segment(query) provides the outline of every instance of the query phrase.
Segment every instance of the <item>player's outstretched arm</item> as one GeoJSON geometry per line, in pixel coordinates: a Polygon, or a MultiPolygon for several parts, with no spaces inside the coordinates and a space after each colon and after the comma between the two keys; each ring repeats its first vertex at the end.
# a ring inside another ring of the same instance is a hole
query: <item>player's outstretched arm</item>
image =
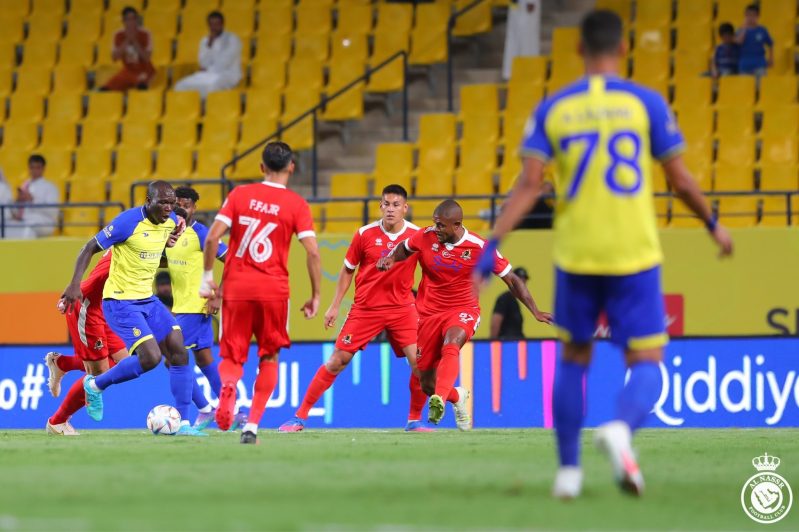
{"type": "Polygon", "coordinates": [[[380,271],[387,271],[392,267],[395,262],[403,261],[410,257],[415,252],[408,249],[408,238],[396,246],[394,248],[389,254],[384,257],[382,257],[377,261],[376,266],[380,271]]]}
{"type": "Polygon", "coordinates": [[[720,256],[727,256],[732,254],[733,248],[733,242],[728,232],[722,225],[718,223],[698,185],[686,167],[681,156],[677,155],[662,164],[668,181],[677,197],[687,205],[692,212],[702,219],[720,249],[720,256]]]}
{"type": "Polygon", "coordinates": [[[75,303],[83,297],[80,288],[80,284],[84,274],[89,265],[94,254],[102,250],[95,238],[91,238],[81,249],[77,258],[72,278],[62,295],[63,303],[65,307],[65,311],[71,310],[75,303]]]}
{"type": "Polygon", "coordinates": [[[510,272],[502,278],[509,288],[512,295],[526,307],[536,319],[537,321],[549,324],[553,324],[553,318],[550,313],[539,310],[532,296],[529,291],[525,282],[513,272],[510,272]]]}
{"type": "Polygon", "coordinates": [[[532,157],[525,157],[523,161],[523,171],[516,183],[496,222],[491,236],[491,240],[501,240],[504,236],[515,228],[534,206],[541,194],[545,163],[540,159],[532,157]]]}
{"type": "Polygon", "coordinates": [[[204,273],[199,295],[205,298],[209,298],[213,297],[218,289],[218,287],[213,278],[213,272],[214,262],[217,256],[219,246],[219,242],[229,228],[225,223],[219,220],[215,220],[211,227],[209,228],[204,245],[203,254],[204,273]]]}
{"type": "Polygon", "coordinates": [[[334,327],[337,319],[341,303],[352,282],[355,270],[353,270],[344,265],[340,271],[336,286],[334,298],[324,316],[324,325],[326,329],[334,327]]]}
{"type": "Polygon", "coordinates": [[[307,236],[300,240],[306,252],[306,266],[310,277],[312,292],[311,298],[303,305],[302,310],[306,319],[311,319],[317,315],[320,303],[321,283],[321,259],[316,238],[312,236],[307,236]]]}

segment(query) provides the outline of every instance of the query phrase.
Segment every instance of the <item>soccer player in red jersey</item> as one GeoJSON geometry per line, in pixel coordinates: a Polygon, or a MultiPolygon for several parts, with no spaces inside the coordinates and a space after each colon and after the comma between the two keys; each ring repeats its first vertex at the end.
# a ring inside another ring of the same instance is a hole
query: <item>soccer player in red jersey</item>
{"type": "Polygon", "coordinates": [[[338,336],[334,353],[317,371],[294,418],[279,427],[280,432],[297,432],[303,430],[309,411],[349,363],[357,352],[364,349],[372,339],[385,329],[396,355],[407,357],[413,372],[416,372],[416,349],[418,316],[412,291],[416,259],[405,261],[389,273],[381,272],[375,268],[377,261],[388,254],[397,245],[420,229],[404,219],[408,209],[407,192],[402,186],[394,184],[383,188],[381,204],[382,219],[359,228],[354,235],[346,255],[337,283],[335,296],[324,317],[325,328],[334,327],[341,303],[355,276],[355,301],[338,336]]]}
{"type": "MultiPolygon", "coordinates": [[[[464,388],[453,388],[458,375],[460,348],[470,340],[480,323],[480,309],[472,278],[474,267],[485,243],[483,239],[467,230],[463,225],[463,211],[455,200],[446,200],[437,206],[433,217],[434,225],[424,229],[394,248],[390,254],[378,261],[377,268],[387,270],[417,254],[423,273],[417,301],[420,316],[417,363],[421,380],[421,392],[412,389],[410,419],[420,417],[426,395],[430,396],[429,405],[429,421],[437,425],[445,413],[445,400],[454,404],[458,429],[465,430],[471,429],[471,420],[464,405],[470,392],[464,388]]],[[[538,309],[523,280],[514,274],[508,261],[498,253],[494,271],[508,286],[512,294],[541,322],[551,323],[552,315],[538,309]]]]}
{"type": "MultiPolygon", "coordinates": [[[[69,311],[61,300],[57,307],[65,316],[75,352],[75,356],[65,356],[59,353],[51,352],[46,355],[45,361],[49,371],[48,384],[51,394],[55,397],[60,395],[62,378],[66,372],[74,370],[86,371],[92,375],[98,375],[108,370],[110,365],[128,356],[128,352],[124,343],[110,328],[105,320],[102,309],[102,296],[105,282],[109,275],[112,253],[110,249],[101,258],[86,280],[81,283],[80,287],[83,297],[69,311]]],[[[85,405],[85,393],[82,379],[78,379],[71,387],[58,409],[47,421],[46,429],[49,434],[72,436],[78,434],[69,422],[69,418],[85,405]]]]}
{"type": "Polygon", "coordinates": [[[320,300],[321,264],[310,208],[303,198],[285,187],[295,168],[291,148],[283,142],[270,142],[263,150],[261,169],[266,178],[262,183],[239,186],[233,189],[224,203],[207,235],[204,250],[204,273],[199,295],[210,298],[219,289],[213,279],[213,267],[220,239],[229,229],[230,243],[223,274],[221,356],[219,371],[222,384],[215,420],[220,429],[227,430],[233,421],[236,398],[236,386],[243,373],[242,365],[248,358],[250,339],[255,335],[259,348],[260,365],[248,421],[242,430],[241,443],[257,443],[257,428],[269,399],[277,383],[279,349],[291,346],[288,333],[289,287],[287,264],[292,236],[296,234],[305,249],[312,293],[301,309],[307,320],[317,315],[320,300]]]}

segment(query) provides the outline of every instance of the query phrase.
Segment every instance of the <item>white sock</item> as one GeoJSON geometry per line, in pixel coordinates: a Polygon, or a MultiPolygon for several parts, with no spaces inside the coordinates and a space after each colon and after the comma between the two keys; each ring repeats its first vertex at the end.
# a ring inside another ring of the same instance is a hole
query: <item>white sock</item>
{"type": "Polygon", "coordinates": [[[202,413],[210,413],[212,410],[212,408],[210,404],[209,403],[206,407],[199,409],[199,412],[202,413]]]}
{"type": "Polygon", "coordinates": [[[255,434],[257,434],[258,426],[257,424],[247,422],[249,423],[246,423],[242,430],[242,432],[251,432],[255,434]]]}
{"type": "Polygon", "coordinates": [[[88,384],[90,389],[96,392],[102,392],[96,384],[94,377],[93,379],[89,379],[88,384]]]}

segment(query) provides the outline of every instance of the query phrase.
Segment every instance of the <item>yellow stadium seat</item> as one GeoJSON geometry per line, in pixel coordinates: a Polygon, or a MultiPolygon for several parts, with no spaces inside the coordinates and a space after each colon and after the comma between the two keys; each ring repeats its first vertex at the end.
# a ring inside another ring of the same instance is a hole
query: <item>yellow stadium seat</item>
{"type": "Polygon", "coordinates": [[[246,105],[243,117],[250,120],[276,120],[281,114],[282,109],[281,102],[281,92],[274,90],[265,90],[251,89],[246,92],[246,105]]]}
{"type": "Polygon", "coordinates": [[[667,26],[658,25],[652,26],[638,26],[635,31],[635,42],[634,51],[644,50],[652,52],[660,52],[670,50],[670,35],[667,26]]]}
{"type": "Polygon", "coordinates": [[[460,93],[460,117],[462,118],[470,114],[478,115],[497,114],[499,109],[498,100],[498,87],[494,84],[472,84],[462,86],[460,93]]]}
{"type": "Polygon", "coordinates": [[[252,36],[254,32],[255,19],[253,9],[244,5],[240,6],[232,2],[229,6],[225,6],[222,11],[225,18],[225,30],[231,32],[239,36],[243,43],[247,41],[252,36]]]}
{"type": "Polygon", "coordinates": [[[69,15],[72,16],[76,14],[101,14],[104,10],[105,6],[103,0],[70,0],[70,4],[69,15]]]}
{"type": "Polygon", "coordinates": [[[67,32],[66,37],[70,39],[82,40],[86,42],[96,42],[102,33],[102,14],[100,11],[89,13],[74,13],[70,10],[70,14],[67,20],[67,32]]]}
{"type": "Polygon", "coordinates": [[[162,147],[157,150],[157,155],[155,171],[153,177],[157,179],[163,179],[167,180],[174,179],[185,179],[192,173],[193,159],[191,149],[162,147]]]}
{"type": "Polygon", "coordinates": [[[241,93],[237,90],[224,90],[210,93],[206,99],[205,104],[205,119],[211,118],[217,120],[227,119],[227,121],[237,121],[241,113],[241,93]]]}
{"type": "Polygon", "coordinates": [[[57,45],[56,41],[46,41],[28,40],[25,44],[23,52],[22,64],[26,67],[33,68],[51,68],[56,64],[57,50],[57,45]]]}
{"type": "Polygon", "coordinates": [[[102,120],[85,121],[81,126],[81,139],[80,143],[81,149],[86,148],[96,150],[100,149],[104,150],[108,150],[114,147],[117,143],[117,123],[112,121],[102,120]]]}
{"type": "Polygon", "coordinates": [[[62,14],[56,13],[40,13],[42,14],[32,15],[28,20],[28,38],[26,41],[26,48],[31,42],[40,43],[45,43],[56,44],[60,39],[63,32],[63,27],[62,14]]]}
{"type": "Polygon", "coordinates": [[[116,92],[94,92],[89,94],[88,105],[87,119],[92,120],[112,120],[117,121],[122,117],[123,103],[123,94],[116,92]]]}
{"type": "MultiPolygon", "coordinates": [[[[304,151],[312,148],[315,141],[312,117],[308,117],[293,125],[284,130],[280,136],[280,140],[288,144],[295,151],[304,151]]],[[[291,123],[291,120],[282,120],[281,124],[287,126],[291,123]]]]}
{"type": "Polygon", "coordinates": [[[790,164],[783,164],[767,163],[763,162],[760,167],[760,184],[759,189],[763,191],[796,191],[799,187],[799,182],[796,177],[799,175],[799,168],[796,163],[790,164]]]}
{"type": "Polygon", "coordinates": [[[23,18],[29,14],[30,10],[30,3],[27,1],[4,0],[3,2],[0,2],[0,16],[11,18],[23,18]]]}
{"type": "Polygon", "coordinates": [[[296,33],[294,37],[294,56],[317,61],[321,63],[327,61],[330,51],[330,38],[329,34],[322,33],[302,34],[296,33]]]}
{"type": "MultiPolygon", "coordinates": [[[[368,184],[368,175],[363,173],[339,173],[331,175],[330,186],[330,197],[350,197],[365,196],[369,195],[368,184]]],[[[373,195],[378,195],[382,191],[375,191],[373,195]]]]}
{"type": "MultiPolygon", "coordinates": [[[[133,181],[147,181],[152,175],[152,150],[141,147],[128,147],[116,151],[116,160],[115,171],[112,177],[112,181],[116,181],[129,183],[133,181]]],[[[128,203],[129,191],[126,187],[122,196],[117,196],[113,201],[118,201],[124,197],[123,203],[128,203]]],[[[119,187],[112,187],[112,194],[116,192],[120,192],[119,187]]]]}
{"type": "Polygon", "coordinates": [[[436,169],[434,165],[425,165],[418,168],[416,173],[415,196],[451,196],[453,192],[454,150],[452,147],[434,150],[439,153],[447,153],[446,158],[449,159],[449,151],[453,152],[452,156],[453,162],[451,166],[448,161],[440,161],[435,158],[430,159],[431,163],[436,162],[443,162],[445,167],[436,169]]]}
{"type": "Polygon", "coordinates": [[[161,118],[163,106],[163,92],[154,90],[148,90],[146,91],[130,91],[127,96],[127,107],[126,114],[124,118],[124,122],[131,121],[137,122],[148,121],[155,121],[161,118]]]}
{"type": "Polygon", "coordinates": [[[636,26],[668,26],[672,18],[672,0],[645,0],[647,1],[636,2],[636,15],[635,22],[636,26]]]}
{"type": "Polygon", "coordinates": [[[553,30],[552,41],[552,57],[556,58],[573,56],[577,56],[578,52],[578,47],[580,40],[579,28],[575,27],[558,27],[553,30]]]}
{"type": "Polygon", "coordinates": [[[44,113],[44,99],[41,95],[16,92],[10,96],[9,100],[10,110],[8,121],[34,123],[42,120],[44,113]]]}
{"type": "Polygon", "coordinates": [[[166,97],[164,119],[189,120],[198,120],[200,116],[201,99],[198,92],[167,92],[166,97]]]}
{"type": "Polygon", "coordinates": [[[270,34],[261,36],[256,39],[255,54],[253,60],[255,63],[276,65],[285,63],[291,57],[292,42],[292,38],[291,34],[270,34]]]}
{"type": "Polygon", "coordinates": [[[681,78],[675,76],[675,90],[673,106],[681,116],[683,108],[693,108],[708,107],[711,105],[712,93],[712,84],[710,78],[704,77],[695,77],[681,78]]]}
{"type": "Polygon", "coordinates": [[[713,188],[712,155],[712,151],[709,145],[700,148],[689,146],[683,157],[687,168],[699,186],[704,191],[709,191],[713,188]]]}
{"type": "Polygon", "coordinates": [[[484,169],[467,166],[463,166],[456,171],[454,183],[454,190],[456,195],[470,195],[483,194],[488,195],[494,193],[493,173],[484,169]]]}
{"type": "Polygon", "coordinates": [[[83,147],[83,145],[75,151],[75,170],[73,175],[73,179],[104,179],[111,175],[111,151],[108,149],[103,149],[95,147],[83,147]]]}
{"type": "Polygon", "coordinates": [[[475,172],[479,174],[493,173],[497,165],[497,154],[495,145],[487,143],[471,141],[462,143],[460,147],[459,164],[459,172],[467,174],[470,172],[475,172]]]}
{"type": "Polygon", "coordinates": [[[99,220],[100,216],[100,209],[95,207],[81,207],[77,208],[69,208],[64,210],[63,219],[64,224],[61,232],[61,236],[86,238],[96,234],[102,227],[99,220]]]}
{"type": "Polygon", "coordinates": [[[86,72],[84,67],[76,65],[68,65],[60,64],[53,69],[53,92],[63,93],[71,93],[81,94],[86,91],[86,72]]]}
{"type": "MultiPolygon", "coordinates": [[[[746,6],[752,3],[751,0],[720,0],[717,2],[718,8],[716,16],[717,25],[724,22],[728,22],[733,23],[734,26],[738,26],[737,22],[743,19],[746,6]]],[[[692,0],[682,0],[686,3],[692,0]]]]}
{"type": "Polygon", "coordinates": [[[386,185],[394,183],[402,185],[406,190],[410,190],[410,180],[413,169],[413,145],[408,143],[382,143],[377,146],[376,151],[375,167],[373,174],[375,182],[375,190],[382,189],[386,185]]]}
{"type": "MultiPolygon", "coordinates": [[[[193,174],[194,177],[207,178],[218,178],[220,175],[220,170],[222,166],[233,158],[233,150],[224,148],[223,146],[219,146],[214,149],[209,147],[198,151],[197,156],[197,166],[193,174]]],[[[218,205],[220,201],[214,201],[211,205],[218,205]]],[[[217,184],[217,192],[221,193],[217,184]]],[[[219,194],[217,194],[214,199],[219,198],[219,194]]]]}
{"type": "Polygon", "coordinates": [[[795,104],[797,101],[797,79],[795,75],[785,75],[781,76],[773,75],[763,77],[760,81],[759,95],[757,108],[761,109],[781,104],[795,104]]]}
{"type": "Polygon", "coordinates": [[[721,223],[729,227],[751,227],[757,224],[757,216],[758,202],[757,198],[745,196],[737,196],[731,197],[720,197],[717,201],[718,216],[721,223]]]}
{"type": "Polygon", "coordinates": [[[144,27],[151,33],[153,37],[165,37],[174,38],[177,33],[178,21],[178,12],[154,11],[148,8],[144,14],[144,27]]]}
{"type": "MultiPolygon", "coordinates": [[[[306,89],[304,90],[298,89],[294,91],[284,93],[285,106],[282,118],[290,120],[302,114],[319,103],[319,91],[312,89],[306,89]]],[[[287,120],[283,120],[285,123],[287,120]]]]}
{"type": "Polygon", "coordinates": [[[31,18],[42,14],[63,16],[65,11],[65,3],[60,0],[33,0],[32,3],[31,18]]]}
{"type": "Polygon", "coordinates": [[[763,136],[761,144],[760,160],[762,163],[793,164],[799,162],[799,148],[796,137],[781,134],[774,136],[763,136]]]}
{"type": "Polygon", "coordinates": [[[59,66],[77,66],[87,68],[94,64],[95,58],[95,42],[67,38],[59,43],[59,66]]]}
{"type": "MultiPolygon", "coordinates": [[[[260,37],[284,37],[289,39],[294,27],[293,2],[287,2],[285,6],[272,2],[262,2],[258,5],[260,10],[258,16],[259,20],[256,34],[260,37]]],[[[265,42],[266,39],[259,39],[260,42],[265,42]]]]}
{"type": "Polygon", "coordinates": [[[652,164],[652,193],[663,193],[668,191],[668,183],[662,165],[658,164],[652,164]]]}
{"type": "Polygon", "coordinates": [[[671,213],[669,227],[680,228],[698,228],[703,227],[704,223],[680,200],[676,200],[671,203],[671,213]]]}
{"type": "MultiPolygon", "coordinates": [[[[397,31],[375,33],[373,52],[368,64],[371,68],[375,68],[400,51],[407,51],[409,46],[409,32],[397,31]]],[[[368,92],[381,93],[394,92],[402,89],[404,81],[403,60],[398,56],[378,71],[371,74],[367,88],[368,92]]]]}
{"type": "Polygon", "coordinates": [[[49,67],[26,66],[18,68],[16,75],[17,76],[15,92],[27,94],[44,96],[50,92],[52,69],[49,67]]]}
{"type": "Polygon", "coordinates": [[[69,179],[72,174],[72,166],[73,154],[71,150],[49,149],[45,149],[41,147],[36,151],[46,158],[46,172],[47,178],[56,183],[62,183],[69,179]]]}
{"type": "Polygon", "coordinates": [[[365,223],[364,202],[330,202],[325,205],[324,228],[324,233],[342,233],[351,234],[365,223]]]}
{"type": "MultiPolygon", "coordinates": [[[[107,182],[109,189],[109,201],[121,203],[125,209],[131,207],[130,198],[130,188],[134,180],[130,179],[128,180],[112,176],[112,179],[107,182]]],[[[142,189],[138,189],[138,194],[142,195],[141,202],[135,202],[139,204],[144,203],[144,193],[142,189]]]]}
{"type": "MultiPolygon", "coordinates": [[[[464,13],[456,19],[453,35],[458,36],[470,36],[491,31],[492,27],[492,21],[491,6],[489,2],[483,2],[478,4],[469,11],[464,13]]],[[[471,0],[455,0],[454,4],[455,10],[461,10],[474,2],[471,0]]]]}
{"type": "Polygon", "coordinates": [[[261,141],[269,135],[273,133],[277,130],[278,124],[276,117],[264,119],[257,117],[250,117],[246,116],[242,118],[241,127],[241,135],[236,149],[239,153],[261,141]]]}
{"type": "Polygon", "coordinates": [[[463,134],[462,141],[469,143],[482,143],[490,146],[495,147],[499,139],[499,116],[489,108],[484,112],[475,111],[471,113],[463,115],[463,134]]]}
{"type": "Polygon", "coordinates": [[[719,140],[717,156],[717,163],[727,163],[733,165],[753,165],[755,160],[755,146],[752,137],[743,136],[736,138],[725,138],[719,140]]]}
{"type": "Polygon", "coordinates": [[[377,7],[377,23],[374,31],[376,35],[388,32],[405,33],[409,33],[412,27],[413,17],[413,6],[409,4],[399,3],[379,3],[377,7]]]}
{"type": "MultiPolygon", "coordinates": [[[[68,182],[68,201],[72,203],[83,202],[99,202],[106,201],[107,197],[107,184],[104,179],[94,178],[77,174],[68,182]]],[[[68,209],[68,211],[72,211],[76,209],[68,209]]]]}
{"type": "MultiPolygon", "coordinates": [[[[323,120],[334,121],[361,120],[364,112],[363,101],[364,83],[359,83],[333,99],[328,101],[322,114],[323,120]]],[[[331,62],[330,69],[330,78],[325,91],[328,97],[332,96],[359,77],[364,74],[364,65],[360,62],[331,62]]]]}
{"type": "Polygon", "coordinates": [[[108,67],[109,70],[115,68],[115,62],[112,57],[114,32],[121,28],[115,28],[114,30],[106,32],[102,38],[97,42],[96,49],[95,67],[108,67]]]}
{"type": "Polygon", "coordinates": [[[536,105],[542,101],[544,95],[543,86],[535,82],[516,82],[509,85],[506,99],[505,110],[505,121],[520,121],[525,122],[531,115],[536,105]]]}
{"type": "Polygon", "coordinates": [[[410,63],[426,65],[445,62],[448,56],[447,27],[450,14],[449,4],[437,3],[418,5],[416,13],[416,23],[411,33],[410,63]]]}
{"type": "Polygon", "coordinates": [[[286,83],[286,68],[284,63],[279,63],[276,65],[254,62],[250,68],[250,87],[254,89],[264,90],[274,92],[278,92],[282,90],[286,83]]]}
{"type": "Polygon", "coordinates": [[[719,82],[718,95],[716,103],[717,106],[730,106],[734,107],[747,106],[752,106],[755,102],[755,93],[756,81],[754,76],[725,76],[720,78],[719,82]]]}
{"type": "Polygon", "coordinates": [[[448,113],[442,113],[438,114],[430,113],[421,115],[419,122],[419,130],[418,147],[440,144],[445,144],[454,145],[456,138],[456,118],[454,114],[448,113]]]}
{"type": "Polygon", "coordinates": [[[202,14],[206,14],[219,8],[220,4],[220,0],[187,0],[183,8],[183,14],[187,13],[196,12],[202,14]]]}
{"type": "Polygon", "coordinates": [[[155,146],[157,138],[157,122],[153,119],[144,117],[139,121],[133,119],[129,119],[122,122],[122,127],[120,149],[142,148],[151,149],[155,146]]]}
{"type": "Polygon", "coordinates": [[[13,191],[29,177],[28,165],[27,160],[30,152],[21,151],[15,148],[9,149],[0,148],[0,166],[3,170],[4,176],[9,186],[13,191]]]}
{"type": "Polygon", "coordinates": [[[700,76],[704,73],[709,71],[710,63],[710,55],[688,51],[677,51],[673,54],[674,64],[674,71],[673,76],[678,84],[687,78],[694,78],[700,76]]]}
{"type": "Polygon", "coordinates": [[[309,116],[297,123],[290,125],[294,120],[319,102],[319,92],[313,89],[307,90],[298,89],[285,94],[285,107],[281,123],[282,126],[289,126],[281,135],[281,140],[289,144],[294,149],[299,151],[309,149],[313,146],[314,142],[313,117],[309,116]]]}
{"type": "Polygon", "coordinates": [[[696,54],[703,54],[706,56],[711,53],[713,46],[713,27],[708,20],[678,20],[675,30],[676,38],[676,43],[675,50],[682,52],[690,52],[696,54]]]}
{"type": "Polygon", "coordinates": [[[631,21],[632,15],[632,0],[597,0],[595,7],[597,9],[604,9],[612,11],[619,15],[619,16],[625,24],[631,21]]]}
{"type": "Polygon", "coordinates": [[[238,140],[239,124],[238,120],[234,122],[228,120],[218,119],[206,119],[203,124],[201,140],[199,144],[199,153],[208,150],[227,150],[231,152],[236,145],[238,140]]]}
{"type": "MultiPolygon", "coordinates": [[[[709,23],[713,16],[713,8],[714,0],[677,0],[677,11],[676,22],[693,21],[699,21],[709,23]]],[[[738,15],[739,16],[732,20],[737,20],[741,18],[742,12],[738,15]]],[[[729,0],[725,0],[719,3],[722,5],[729,0]]]]}
{"type": "Polygon", "coordinates": [[[181,120],[175,117],[173,117],[168,120],[164,120],[161,126],[161,135],[160,146],[166,148],[193,148],[197,142],[197,121],[191,119],[181,120]]]}
{"type": "MultiPolygon", "coordinates": [[[[227,170],[226,175],[230,178],[240,180],[253,180],[262,178],[262,174],[260,170],[260,166],[262,162],[261,150],[257,149],[237,161],[233,170],[227,170]]],[[[242,154],[244,150],[237,152],[237,156],[242,154]]]]}
{"type": "Polygon", "coordinates": [[[20,122],[6,124],[3,128],[3,142],[2,146],[4,150],[14,149],[22,151],[29,151],[36,147],[39,143],[37,124],[33,123],[20,122]]]}
{"type": "Polygon", "coordinates": [[[550,78],[547,82],[547,94],[549,95],[582,77],[584,73],[583,64],[579,57],[575,55],[559,60],[553,60],[553,66],[550,78]]]}
{"type": "Polygon", "coordinates": [[[294,9],[297,23],[296,30],[297,34],[309,35],[314,34],[329,35],[331,31],[332,25],[331,10],[327,9],[318,8],[314,6],[301,5],[294,9]]]}
{"type": "Polygon", "coordinates": [[[323,83],[323,68],[322,63],[312,58],[296,57],[288,63],[288,84],[285,91],[289,93],[295,90],[321,90],[323,83]]]}
{"type": "Polygon", "coordinates": [[[41,149],[46,150],[70,150],[75,149],[77,130],[75,121],[52,121],[49,119],[43,123],[42,132],[41,149]]]}
{"type": "Polygon", "coordinates": [[[719,163],[715,168],[714,187],[714,191],[750,191],[754,190],[754,182],[752,168],[744,166],[719,163]]]}
{"type": "Polygon", "coordinates": [[[668,51],[655,51],[639,50],[637,48],[633,55],[633,79],[640,83],[650,85],[667,80],[670,72],[670,57],[668,51]]]}
{"type": "MultiPolygon", "coordinates": [[[[788,220],[788,211],[786,197],[782,195],[777,195],[773,196],[765,196],[760,199],[760,210],[759,225],[769,227],[784,227],[789,225],[788,220]]],[[[794,216],[793,223],[796,224],[796,217],[794,216]]]]}
{"type": "Polygon", "coordinates": [[[373,24],[373,8],[371,4],[351,5],[343,9],[339,8],[338,11],[336,31],[343,34],[358,35],[365,35],[371,32],[373,24]]]}
{"type": "Polygon", "coordinates": [[[751,137],[754,133],[754,119],[752,111],[750,107],[720,107],[717,112],[717,138],[738,137],[744,136],[751,137]]]}
{"type": "MultiPolygon", "coordinates": [[[[219,209],[227,192],[223,192],[223,186],[218,183],[209,183],[201,181],[194,181],[189,184],[199,195],[202,208],[215,211],[219,209]]],[[[219,179],[219,168],[217,167],[216,172],[211,176],[215,179],[219,179]]]]}
{"type": "Polygon", "coordinates": [[[544,56],[518,56],[513,59],[510,84],[522,83],[527,84],[539,84],[543,85],[546,79],[547,73],[548,58],[544,56]]]}
{"type": "MultiPolygon", "coordinates": [[[[4,99],[10,95],[12,91],[12,83],[13,79],[12,68],[8,65],[0,65],[0,99],[4,99]]],[[[0,109],[0,123],[5,117],[5,109],[0,109]]]]}
{"type": "Polygon", "coordinates": [[[198,51],[201,35],[181,33],[176,40],[176,50],[173,64],[184,65],[191,66],[191,70],[194,70],[193,65],[198,64],[198,51]]]}
{"type": "Polygon", "coordinates": [[[681,110],[678,116],[678,120],[680,128],[689,146],[698,143],[709,143],[713,135],[713,112],[711,108],[705,107],[697,107],[695,108],[685,108],[681,110]]]}
{"type": "Polygon", "coordinates": [[[336,31],[331,38],[331,62],[358,62],[365,64],[368,56],[368,47],[367,36],[363,33],[345,33],[340,31],[336,31]]]}

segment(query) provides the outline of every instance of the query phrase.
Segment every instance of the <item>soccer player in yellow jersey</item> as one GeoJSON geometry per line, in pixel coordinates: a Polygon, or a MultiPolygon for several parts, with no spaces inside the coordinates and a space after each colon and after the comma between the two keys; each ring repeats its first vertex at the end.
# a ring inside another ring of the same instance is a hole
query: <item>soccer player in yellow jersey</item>
{"type": "Polygon", "coordinates": [[[169,310],[152,293],[152,283],[166,246],[173,245],[185,227],[185,222],[175,216],[173,210],[176,200],[173,188],[165,181],[156,181],[149,184],[145,205],[124,211],[83,247],[77,259],[74,274],[62,297],[68,310],[82,298],[80,281],[94,254],[113,246],[113,259],[103,293],[103,312],[110,327],[125,343],[132,356],[125,358],[108,371],[96,377],[87,374],[84,380],[88,415],[96,421],[102,420],[103,411],[102,391],[112,385],[132,380],[157,366],[162,357],[162,346],[170,364],[170,384],[176,407],[182,419],[179,435],[200,436],[207,435],[192,428],[188,423],[189,406],[191,402],[193,376],[180,328],[169,310]]]}
{"type": "Polygon", "coordinates": [[[495,227],[478,266],[481,276],[491,269],[496,244],[532,208],[540,194],[545,163],[555,161],[558,197],[554,228],[554,260],[556,267],[555,323],[564,346],[556,371],[553,395],[553,414],[560,464],[552,494],[560,498],[574,498],[581,492],[582,474],[579,464],[580,431],[584,415],[583,381],[592,356],[592,337],[600,311],[607,314],[612,332],[612,341],[624,350],[630,378],[618,398],[616,419],[598,428],[595,443],[609,457],[618,483],[624,491],[640,496],[645,485],[631,447],[631,433],[640,427],[660,396],[663,383],[659,366],[667,340],[660,276],[661,250],[656,226],[652,190],[652,160],[662,164],[673,192],[702,220],[724,256],[733,252],[730,234],[718,223],[682,160],[683,138],[667,105],[659,93],[616,76],[625,51],[621,19],[611,11],[594,11],[583,19],[579,49],[584,61],[586,76],[543,101],[527,125],[522,147],[523,172],[495,227]]]}

